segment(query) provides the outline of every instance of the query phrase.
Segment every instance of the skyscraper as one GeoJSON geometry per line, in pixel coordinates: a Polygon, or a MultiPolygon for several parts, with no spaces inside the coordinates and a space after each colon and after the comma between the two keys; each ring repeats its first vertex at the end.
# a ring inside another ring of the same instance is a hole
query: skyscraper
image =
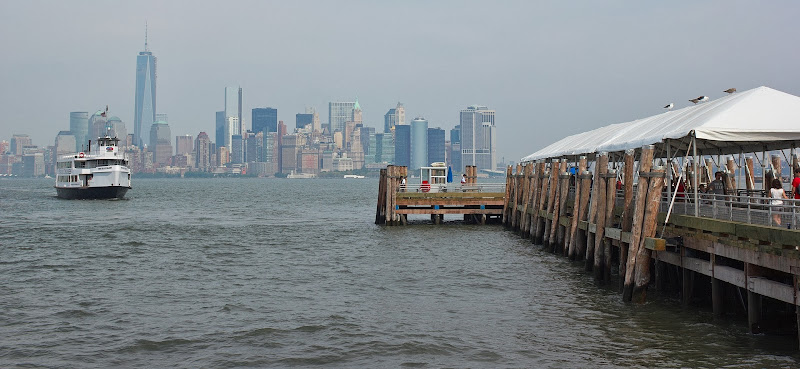
{"type": "Polygon", "coordinates": [[[496,170],[496,145],[495,110],[489,110],[486,106],[472,105],[460,112],[460,129],[461,139],[462,165],[476,165],[478,170],[487,169],[492,170],[496,170]]]}
{"type": "Polygon", "coordinates": [[[204,132],[200,132],[197,137],[195,143],[195,164],[198,169],[202,171],[208,171],[211,166],[211,142],[209,136],[204,132]]]}
{"type": "Polygon", "coordinates": [[[446,162],[445,147],[445,132],[443,129],[436,127],[438,128],[428,128],[428,163],[441,162],[446,162]]]}
{"type": "Polygon", "coordinates": [[[225,111],[217,111],[215,117],[216,118],[215,123],[215,143],[217,147],[225,146],[225,111]]]}
{"type": "Polygon", "coordinates": [[[450,152],[448,153],[450,161],[454,170],[459,171],[463,169],[462,160],[461,144],[460,129],[460,125],[456,125],[453,129],[450,130],[450,152]]]}
{"type": "Polygon", "coordinates": [[[190,154],[194,152],[194,138],[190,135],[182,135],[180,136],[176,136],[175,140],[176,142],[175,149],[176,147],[176,155],[190,154]]]}
{"type": "Polygon", "coordinates": [[[70,112],[70,131],[75,138],[76,144],[74,148],[74,152],[78,152],[83,151],[82,146],[87,144],[87,137],[89,129],[88,126],[88,112],[70,112]]]}
{"type": "MultiPolygon", "coordinates": [[[[314,116],[313,114],[303,113],[299,113],[297,114],[296,115],[296,127],[297,129],[301,129],[305,127],[307,125],[313,125],[314,116]]],[[[312,130],[313,132],[313,128],[312,126],[312,130]]]]}
{"type": "Polygon", "coordinates": [[[143,130],[155,123],[156,105],[156,57],[149,51],[147,41],[147,32],[145,38],[145,50],[140,52],[137,57],[136,76],[135,106],[134,117],[134,144],[140,147],[147,143],[143,130]]]}
{"type": "Polygon", "coordinates": [[[263,132],[266,134],[268,132],[277,132],[277,109],[268,107],[264,108],[254,108],[251,112],[251,128],[254,133],[263,132]]]}
{"type": "Polygon", "coordinates": [[[154,165],[166,165],[169,161],[172,155],[171,135],[170,126],[166,123],[161,121],[151,124],[150,136],[149,151],[153,153],[153,161],[154,165]]]}
{"type": "Polygon", "coordinates": [[[405,125],[405,114],[404,107],[399,101],[397,106],[391,109],[385,114],[384,119],[384,132],[387,133],[393,132],[396,125],[405,125]]]}
{"type": "Polygon", "coordinates": [[[243,123],[241,115],[241,103],[242,91],[241,87],[225,87],[225,99],[224,122],[224,144],[231,153],[231,144],[233,135],[242,135],[243,131],[242,127],[243,123]]]}
{"type": "Polygon", "coordinates": [[[410,130],[411,128],[410,153],[411,151],[409,170],[416,170],[424,166],[428,166],[428,121],[420,116],[411,121],[410,130]]]}
{"type": "Polygon", "coordinates": [[[401,166],[409,166],[411,159],[411,125],[395,125],[394,165],[401,166]]]}
{"type": "Polygon", "coordinates": [[[358,102],[329,102],[329,130],[330,134],[337,130],[344,132],[345,128],[345,123],[348,121],[353,121],[353,112],[358,102]]]}

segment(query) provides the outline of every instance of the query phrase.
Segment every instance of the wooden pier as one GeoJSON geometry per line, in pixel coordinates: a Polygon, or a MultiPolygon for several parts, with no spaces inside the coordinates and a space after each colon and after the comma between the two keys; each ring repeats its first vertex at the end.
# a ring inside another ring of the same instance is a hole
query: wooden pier
{"type": "Polygon", "coordinates": [[[435,224],[440,224],[443,220],[445,214],[463,215],[464,220],[484,224],[491,218],[498,219],[503,215],[506,193],[500,192],[485,192],[481,186],[476,183],[477,169],[473,166],[466,166],[465,171],[467,183],[462,185],[454,186],[448,191],[434,192],[426,191],[418,186],[401,185],[401,179],[407,177],[407,166],[390,166],[380,171],[379,191],[375,224],[398,225],[406,225],[408,214],[426,214],[431,216],[431,221],[435,224]]]}
{"type": "Polygon", "coordinates": [[[644,302],[649,288],[677,294],[685,305],[710,305],[715,316],[746,315],[751,333],[775,332],[774,327],[789,328],[797,335],[800,321],[800,230],[686,215],[671,215],[668,220],[665,185],[665,168],[654,165],[653,146],[647,145],[638,150],[630,150],[610,164],[607,152],[596,155],[594,174],[588,171],[585,155],[573,163],[578,173],[571,176],[566,170],[566,159],[539,160],[507,170],[508,194],[503,225],[547,250],[584,264],[600,284],[618,281],[623,301],[644,302]],[[634,158],[638,163],[638,184],[634,186],[634,158]],[[623,169],[620,176],[611,167],[623,169]]]}

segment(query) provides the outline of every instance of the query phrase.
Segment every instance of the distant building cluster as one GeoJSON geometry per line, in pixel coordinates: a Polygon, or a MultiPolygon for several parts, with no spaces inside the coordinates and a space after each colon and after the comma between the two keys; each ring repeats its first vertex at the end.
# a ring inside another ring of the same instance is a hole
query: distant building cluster
{"type": "Polygon", "coordinates": [[[133,132],[129,133],[121,119],[101,110],[92,114],[82,111],[69,113],[69,129],[58,132],[52,146],[36,147],[27,134],[14,134],[10,141],[0,140],[0,174],[32,177],[53,175],[57,157],[87,150],[90,141],[107,135],[120,138],[133,173],[181,174],[188,172],[202,172],[214,174],[268,176],[295,174],[317,175],[326,172],[376,171],[390,164],[408,166],[412,171],[435,162],[445,163],[458,172],[466,165],[476,165],[479,170],[497,170],[495,112],[484,106],[474,105],[460,111],[459,122],[449,133],[449,141],[445,130],[432,126],[426,118],[419,116],[407,122],[405,107],[400,102],[385,113],[382,133],[364,122],[362,109],[358,101],[328,103],[328,122],[322,122],[315,108],[307,108],[303,113],[296,113],[294,126],[290,129],[278,116],[278,110],[269,106],[251,109],[249,129],[242,111],[243,92],[241,87],[225,87],[224,92],[223,110],[215,112],[214,130],[200,132],[195,135],[172,135],[167,116],[156,111],[156,57],[149,51],[145,41],[145,49],[137,57],[135,103],[133,132]]]}

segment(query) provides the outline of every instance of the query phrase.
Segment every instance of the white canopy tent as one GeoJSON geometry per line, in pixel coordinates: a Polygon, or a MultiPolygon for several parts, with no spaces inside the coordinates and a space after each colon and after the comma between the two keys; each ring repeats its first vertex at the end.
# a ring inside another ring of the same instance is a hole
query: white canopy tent
{"type": "Polygon", "coordinates": [[[751,90],[732,94],[716,100],[625,123],[613,124],[567,137],[521,159],[521,163],[543,159],[564,157],[574,161],[581,155],[592,157],[599,152],[622,152],[628,149],[637,149],[652,143],[662,154],[667,142],[672,150],[687,150],[691,141],[696,138],[696,155],[718,155],[783,149],[797,146],[800,141],[800,97],[762,86],[751,90]]]}

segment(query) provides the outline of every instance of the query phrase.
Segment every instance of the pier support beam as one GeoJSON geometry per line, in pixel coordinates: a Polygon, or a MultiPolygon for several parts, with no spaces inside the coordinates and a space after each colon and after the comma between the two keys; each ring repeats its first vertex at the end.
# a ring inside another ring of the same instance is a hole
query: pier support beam
{"type": "Polygon", "coordinates": [[[587,162],[586,156],[579,156],[578,167],[575,178],[575,196],[573,204],[573,212],[570,227],[567,251],[569,260],[575,260],[577,252],[577,240],[579,231],[578,226],[579,220],[583,220],[584,208],[587,206],[589,197],[588,194],[588,185],[584,185],[583,174],[586,170],[587,162]]]}
{"type": "Polygon", "coordinates": [[[721,317],[724,312],[724,307],[723,303],[724,299],[723,290],[723,282],[717,279],[712,277],[711,279],[712,297],[712,305],[713,315],[716,317],[721,317]]]}

